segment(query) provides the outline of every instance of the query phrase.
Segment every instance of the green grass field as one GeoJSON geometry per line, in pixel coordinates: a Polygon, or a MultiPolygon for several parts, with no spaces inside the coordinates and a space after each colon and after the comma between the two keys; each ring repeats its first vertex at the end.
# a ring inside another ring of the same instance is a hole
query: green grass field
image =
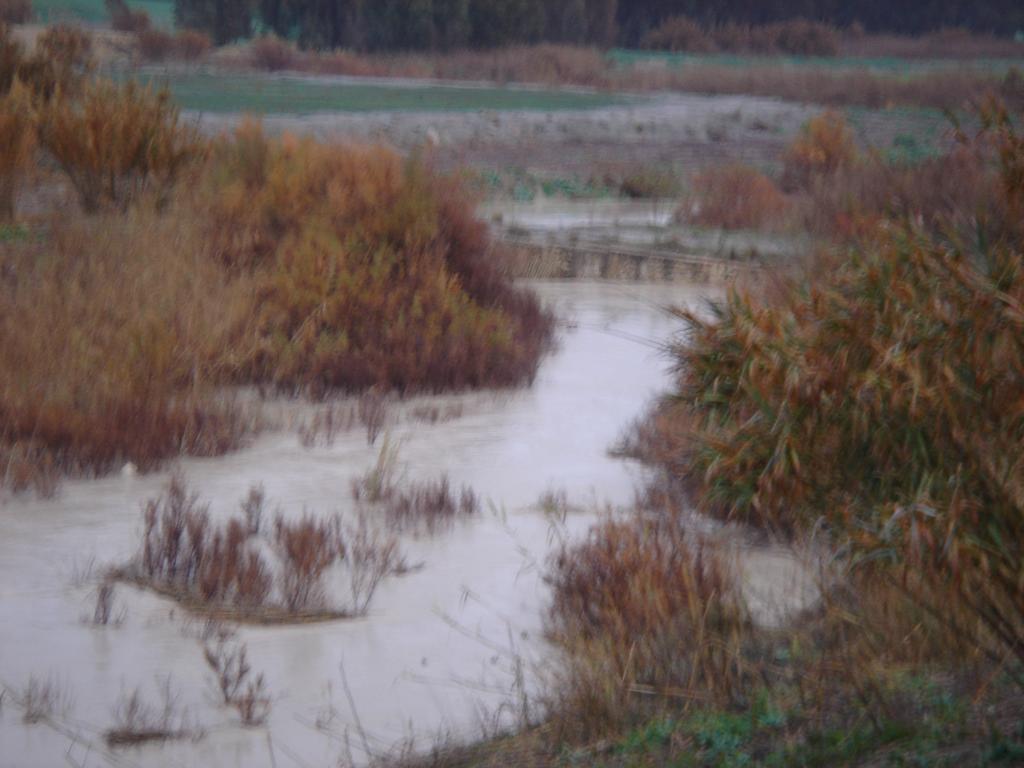
{"type": "Polygon", "coordinates": [[[371,84],[332,83],[296,77],[190,74],[152,75],[140,77],[156,85],[167,85],[175,99],[185,110],[213,113],[237,113],[306,115],[318,112],[429,111],[525,110],[536,111],[596,108],[624,103],[627,99],[611,95],[548,90],[435,86],[414,87],[371,84]]]}
{"type": "MultiPolygon", "coordinates": [[[[109,18],[104,5],[104,0],[33,0],[33,7],[37,21],[46,23],[67,20],[75,20],[95,24],[108,23],[109,18]]],[[[126,0],[130,8],[145,10],[155,25],[162,28],[173,29],[173,0],[126,0]]]]}

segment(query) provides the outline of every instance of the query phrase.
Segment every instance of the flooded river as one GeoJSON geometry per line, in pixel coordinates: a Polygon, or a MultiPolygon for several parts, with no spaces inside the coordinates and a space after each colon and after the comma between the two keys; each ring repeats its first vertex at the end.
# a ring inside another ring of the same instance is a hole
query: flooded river
{"type": "MultiPolygon", "coordinates": [[[[9,499],[0,509],[0,682],[11,689],[0,707],[0,766],[110,765],[145,766],[326,766],[350,754],[359,762],[367,744],[374,752],[415,735],[426,745],[437,733],[470,734],[506,700],[515,678],[505,650],[512,648],[528,662],[544,655],[540,633],[545,594],[538,570],[550,545],[549,524],[536,503],[546,490],[564,489],[575,505],[628,504],[640,469],[607,455],[607,448],[657,391],[667,387],[667,361],[655,347],[676,328],[661,307],[699,302],[708,290],[680,286],[604,283],[538,283],[535,288],[563,319],[558,348],[545,360],[533,387],[516,392],[426,399],[460,416],[434,424],[400,420],[390,432],[408,476],[427,480],[446,472],[455,485],[470,484],[486,501],[482,517],[430,538],[403,538],[407,558],[423,568],[383,583],[364,619],[281,628],[247,627],[239,630],[254,669],[263,673],[274,704],[266,729],[244,729],[234,712],[219,707],[197,635],[199,625],[168,601],[123,585],[116,588],[114,613],[124,616],[119,626],[91,626],[96,586],[88,567],[122,563],[138,550],[141,502],[161,492],[168,473],[64,483],[56,499],[9,499]],[[168,676],[191,720],[206,732],[202,739],[111,751],[103,745],[102,733],[113,725],[117,701],[136,688],[155,706],[158,687],[168,676]],[[24,725],[15,698],[34,679],[52,682],[62,695],[55,724],[24,725]],[[341,682],[343,664],[352,702],[341,682]]],[[[287,514],[330,513],[350,507],[350,481],[373,464],[377,454],[361,429],[342,434],[329,446],[303,447],[295,429],[266,432],[247,449],[222,458],[180,462],[189,485],[210,503],[213,516],[230,516],[252,484],[263,483],[270,503],[287,514]]],[[[584,531],[592,516],[582,512],[569,515],[569,531],[584,531]]]]}

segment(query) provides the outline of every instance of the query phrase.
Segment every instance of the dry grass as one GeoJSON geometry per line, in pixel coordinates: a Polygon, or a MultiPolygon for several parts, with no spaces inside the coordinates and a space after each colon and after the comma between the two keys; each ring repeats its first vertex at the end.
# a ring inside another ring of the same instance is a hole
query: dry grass
{"type": "Polygon", "coordinates": [[[479,514],[481,506],[480,499],[470,487],[464,486],[457,492],[453,490],[448,478],[444,475],[433,481],[408,482],[401,480],[397,448],[386,437],[374,466],[352,482],[351,494],[357,504],[377,507],[390,530],[432,534],[449,529],[457,520],[473,517],[479,514]]]}
{"type": "Polygon", "coordinates": [[[710,543],[685,535],[674,523],[645,521],[639,518],[623,522],[608,521],[596,526],[582,543],[564,545],[552,558],[546,578],[554,594],[549,616],[549,633],[565,653],[565,668],[556,680],[554,710],[565,736],[574,740],[596,737],[647,717],[666,706],[678,707],[694,701],[706,704],[734,702],[742,695],[746,674],[742,650],[747,620],[731,564],[710,543]]]}
{"type": "Polygon", "coordinates": [[[4,486],[20,489],[45,479],[47,467],[71,474],[103,473],[131,461],[144,470],[182,452],[213,456],[238,446],[250,425],[239,408],[210,390],[210,379],[218,378],[224,350],[230,348],[232,304],[245,298],[243,283],[230,284],[216,264],[204,257],[202,245],[186,220],[138,210],[125,215],[54,221],[47,239],[1,245],[0,328],[4,363],[0,375],[0,438],[4,486]]]}
{"type": "Polygon", "coordinates": [[[974,32],[964,29],[953,28],[931,32],[916,37],[878,34],[866,35],[845,34],[840,43],[840,55],[873,58],[887,57],[909,59],[943,59],[1021,58],[1024,54],[1024,43],[1009,37],[999,37],[974,32]]]}
{"type": "MultiPolygon", "coordinates": [[[[41,100],[48,100],[59,92],[67,97],[76,95],[95,68],[92,39],[88,32],[78,27],[66,25],[55,25],[48,28],[37,36],[31,56],[19,53],[16,74],[41,100]]],[[[0,32],[0,37],[8,37],[5,29],[0,32]]]]}
{"type": "Polygon", "coordinates": [[[41,679],[31,675],[25,687],[12,695],[14,702],[22,709],[22,722],[29,725],[50,721],[67,716],[73,706],[73,698],[66,684],[54,678],[41,679]]]}

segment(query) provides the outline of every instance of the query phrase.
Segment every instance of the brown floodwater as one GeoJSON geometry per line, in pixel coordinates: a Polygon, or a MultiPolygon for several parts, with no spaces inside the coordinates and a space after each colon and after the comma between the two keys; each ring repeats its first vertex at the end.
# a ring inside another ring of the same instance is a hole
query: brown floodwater
{"type": "MultiPolygon", "coordinates": [[[[335,765],[350,754],[356,762],[412,737],[423,747],[440,734],[469,737],[498,716],[516,685],[515,654],[526,664],[525,687],[534,691],[547,653],[541,630],[546,594],[539,570],[552,544],[551,526],[537,504],[544,491],[563,490],[580,510],[630,503],[643,469],[608,455],[608,448],[655,394],[669,386],[668,361],[657,347],[678,328],[662,309],[669,304],[698,305],[710,289],[673,285],[549,282],[532,285],[563,320],[558,347],[543,363],[534,385],[521,391],[426,398],[402,404],[396,415],[428,404],[457,417],[434,424],[398,417],[388,430],[407,477],[428,480],[445,472],[456,486],[467,484],[486,500],[482,515],[433,537],[404,537],[402,547],[419,570],[383,582],[365,618],[290,627],[242,627],[238,633],[274,699],[265,728],[242,728],[235,713],[219,706],[197,634],[199,624],[171,602],[124,585],[115,590],[115,612],[124,617],[120,625],[90,625],[96,584],[88,574],[125,561],[137,552],[143,501],[159,493],[170,472],[66,482],[55,499],[9,498],[0,507],[0,684],[11,688],[0,706],[0,766],[26,768],[73,765],[242,767],[335,765]],[[156,706],[159,682],[168,676],[191,720],[205,732],[204,738],[110,751],[102,743],[120,698],[137,687],[156,706]],[[66,695],[52,724],[25,725],[15,699],[32,678],[51,681],[66,695]]],[[[250,485],[262,482],[271,505],[286,515],[351,513],[350,481],[374,464],[379,447],[369,447],[363,430],[342,433],[329,445],[304,448],[295,428],[268,430],[247,449],[221,458],[181,460],[179,468],[218,518],[234,514],[250,485]]],[[[784,551],[745,551],[744,567],[754,605],[777,606],[800,571],[784,551]]],[[[593,520],[593,511],[577,511],[566,518],[567,535],[580,535],[593,520]]],[[[281,404],[292,417],[314,406],[281,404]]]]}

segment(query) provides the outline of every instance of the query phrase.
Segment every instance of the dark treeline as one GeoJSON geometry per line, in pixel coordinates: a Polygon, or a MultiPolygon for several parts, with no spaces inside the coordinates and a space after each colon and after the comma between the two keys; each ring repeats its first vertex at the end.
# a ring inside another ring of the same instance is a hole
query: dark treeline
{"type": "Polygon", "coordinates": [[[543,41],[593,45],[634,44],[665,19],[684,14],[705,25],[734,23],[756,25],[796,18],[816,20],[842,27],[858,24],[868,31],[911,34],[949,27],[963,27],[977,31],[1008,35],[1024,28],[1024,3],[1018,0],[920,0],[911,3],[880,0],[174,0],[177,25],[208,31],[219,44],[246,36],[257,28],[295,39],[303,46],[318,48],[346,47],[361,50],[445,50],[468,47],[482,48],[543,41]]]}

